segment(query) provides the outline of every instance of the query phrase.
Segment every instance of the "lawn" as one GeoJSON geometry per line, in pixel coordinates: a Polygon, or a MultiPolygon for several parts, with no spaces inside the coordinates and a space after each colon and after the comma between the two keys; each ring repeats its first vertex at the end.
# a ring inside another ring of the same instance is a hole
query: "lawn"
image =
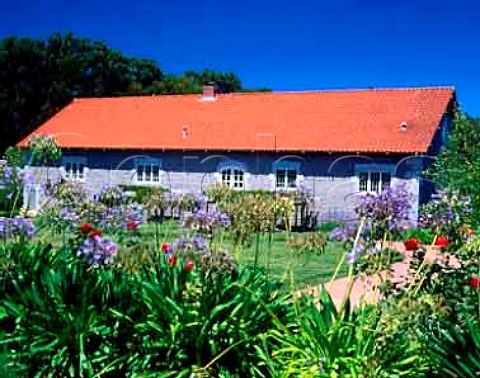
{"type": "MultiPolygon", "coordinates": [[[[293,251],[288,249],[286,245],[287,240],[298,234],[286,232],[277,232],[272,234],[270,242],[268,234],[260,235],[258,249],[258,264],[263,267],[274,276],[281,279],[290,284],[300,287],[319,284],[327,281],[331,278],[343,256],[344,251],[339,243],[333,242],[328,243],[323,253],[314,253],[303,255],[296,255],[293,251]]],[[[219,246],[233,252],[240,265],[253,265],[255,261],[256,244],[255,240],[248,246],[234,248],[232,240],[226,232],[218,241],[219,246]]],[[[159,242],[171,242],[180,237],[185,235],[186,231],[179,226],[178,222],[170,222],[161,223],[157,228],[159,242]]],[[[141,225],[140,230],[142,238],[142,243],[154,242],[156,238],[155,224],[150,224],[141,225]]],[[[39,232],[38,236],[41,240],[50,242],[55,245],[61,246],[61,239],[60,235],[53,236],[49,233],[39,232]]],[[[337,279],[347,274],[348,267],[345,262],[338,271],[337,279]]]]}

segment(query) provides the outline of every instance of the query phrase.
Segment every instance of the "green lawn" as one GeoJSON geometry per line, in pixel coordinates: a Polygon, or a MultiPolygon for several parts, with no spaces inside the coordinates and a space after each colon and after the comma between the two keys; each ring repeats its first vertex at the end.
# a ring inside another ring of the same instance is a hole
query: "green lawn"
{"type": "MultiPolygon", "coordinates": [[[[272,275],[298,287],[319,284],[327,281],[331,278],[343,256],[344,251],[339,243],[329,242],[324,253],[320,254],[297,255],[286,247],[286,241],[294,235],[294,233],[278,232],[272,235],[271,244],[267,234],[260,236],[259,243],[258,264],[266,268],[272,275]]],[[[256,244],[254,240],[251,245],[234,250],[232,241],[226,233],[219,242],[221,246],[233,252],[235,256],[241,265],[253,265],[255,260],[256,244]]],[[[159,242],[171,242],[186,233],[176,222],[166,222],[158,226],[158,234],[159,242]]],[[[156,233],[154,224],[145,224],[140,227],[143,243],[154,243],[156,233]]],[[[40,232],[39,238],[59,246],[61,242],[60,236],[52,237],[50,233],[40,232]]],[[[348,270],[347,264],[343,263],[339,272],[337,278],[345,276],[348,270]]]]}
{"type": "MultiPolygon", "coordinates": [[[[286,241],[295,234],[284,232],[278,232],[273,234],[271,245],[269,242],[269,238],[267,234],[260,236],[258,260],[258,264],[266,268],[271,273],[277,277],[282,278],[290,282],[294,279],[294,283],[299,286],[318,284],[328,281],[332,276],[343,257],[344,251],[339,243],[332,242],[328,244],[323,254],[311,254],[304,256],[296,256],[292,251],[287,249],[286,241]]],[[[165,241],[172,241],[184,233],[177,223],[171,222],[167,222],[159,227],[160,240],[165,241]]],[[[256,246],[254,241],[250,246],[238,249],[233,253],[241,265],[253,265],[255,260],[255,254],[256,246]]],[[[154,240],[155,236],[155,229],[152,224],[142,225],[142,234],[146,240],[154,240]]],[[[226,234],[221,241],[222,246],[233,252],[233,242],[226,234]]],[[[345,262],[341,267],[337,277],[345,277],[348,271],[348,266],[345,262]]]]}

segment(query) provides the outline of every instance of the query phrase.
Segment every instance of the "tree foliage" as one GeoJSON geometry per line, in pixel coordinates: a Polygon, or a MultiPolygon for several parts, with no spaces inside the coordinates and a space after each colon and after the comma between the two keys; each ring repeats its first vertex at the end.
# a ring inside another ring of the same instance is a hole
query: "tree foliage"
{"type": "Polygon", "coordinates": [[[428,174],[434,181],[442,187],[458,192],[471,198],[474,215],[474,219],[478,222],[480,218],[480,187],[478,184],[480,181],[480,119],[471,118],[465,114],[459,112],[455,116],[453,128],[445,149],[439,154],[438,158],[431,168],[428,174]]]}
{"type": "Polygon", "coordinates": [[[200,72],[188,71],[179,76],[164,74],[155,61],[124,56],[121,52],[113,50],[103,42],[86,39],[68,33],[64,35],[54,34],[45,41],[26,38],[8,37],[0,41],[0,132],[2,136],[0,143],[0,152],[31,132],[34,128],[56,113],[75,97],[92,97],[134,95],[201,93],[203,84],[214,84],[220,93],[234,92],[242,90],[240,79],[232,72],[223,73],[210,70],[200,72]]]}

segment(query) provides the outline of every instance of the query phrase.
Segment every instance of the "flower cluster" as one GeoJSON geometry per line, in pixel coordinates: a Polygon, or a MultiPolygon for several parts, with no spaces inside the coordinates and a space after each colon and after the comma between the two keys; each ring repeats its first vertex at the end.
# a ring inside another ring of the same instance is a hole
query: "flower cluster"
{"type": "Polygon", "coordinates": [[[337,227],[332,230],[329,235],[330,239],[340,242],[344,244],[351,243],[353,243],[358,227],[357,223],[355,222],[350,222],[346,225],[337,227]]]}
{"type": "Polygon", "coordinates": [[[447,229],[451,226],[461,226],[470,223],[470,216],[472,212],[471,203],[470,199],[467,197],[462,197],[453,193],[445,192],[438,201],[433,201],[425,205],[420,209],[419,222],[419,227],[435,230],[436,232],[447,229]]]}
{"type": "Polygon", "coordinates": [[[128,230],[137,229],[139,225],[143,222],[143,212],[141,207],[135,203],[131,203],[116,207],[108,207],[102,204],[98,204],[95,213],[89,219],[103,228],[111,232],[114,232],[127,229],[128,230]]]}
{"type": "MultiPolygon", "coordinates": [[[[168,243],[163,243],[162,246],[162,250],[166,255],[168,264],[175,267],[178,261],[178,257],[174,250],[174,248],[168,243]]],[[[184,267],[185,271],[190,272],[195,268],[195,264],[193,260],[189,257],[186,257],[184,263],[184,267]]]]}
{"type": "Polygon", "coordinates": [[[202,194],[196,194],[186,193],[182,191],[173,191],[170,193],[165,193],[164,195],[167,200],[168,205],[172,208],[176,208],[182,210],[193,211],[197,211],[205,207],[208,201],[206,197],[202,194]]]}
{"type": "Polygon", "coordinates": [[[32,153],[32,163],[36,163],[41,164],[47,163],[59,160],[61,156],[61,149],[59,145],[53,137],[49,135],[36,134],[29,140],[28,145],[29,148],[32,153]]]}
{"type": "Polygon", "coordinates": [[[364,217],[371,223],[372,227],[379,231],[380,235],[386,232],[403,232],[412,227],[414,221],[411,217],[411,211],[413,202],[413,198],[403,183],[384,189],[380,194],[374,193],[367,193],[359,196],[355,210],[360,218],[364,217]]]}
{"type": "Polygon", "coordinates": [[[221,227],[226,227],[230,225],[231,221],[229,215],[223,212],[216,210],[209,211],[203,210],[199,210],[184,218],[184,227],[199,231],[199,232],[210,235],[216,230],[221,227]]]}
{"type": "Polygon", "coordinates": [[[143,205],[149,218],[154,219],[162,219],[165,213],[169,210],[173,212],[174,210],[185,211],[198,211],[204,208],[207,203],[207,198],[201,194],[193,194],[180,191],[165,192],[163,189],[153,191],[144,198],[143,205]]]}
{"type": "Polygon", "coordinates": [[[22,217],[17,217],[13,218],[0,218],[0,238],[6,238],[23,237],[32,238],[35,234],[35,227],[31,219],[22,217]]]}
{"type": "Polygon", "coordinates": [[[331,231],[330,236],[331,239],[342,242],[348,251],[347,260],[352,263],[356,262],[362,255],[376,255],[384,252],[385,248],[381,241],[388,235],[395,233],[401,233],[413,226],[413,220],[409,218],[412,206],[412,198],[405,185],[399,184],[386,189],[379,194],[375,193],[369,193],[358,196],[356,210],[358,217],[357,221],[348,223],[347,225],[339,227],[331,231]],[[353,245],[358,232],[360,232],[357,244],[353,245]],[[359,222],[363,219],[362,223],[359,222]]]}
{"type": "Polygon", "coordinates": [[[6,161],[0,159],[0,188],[6,188],[11,193],[16,190],[20,189],[21,187],[33,184],[35,180],[35,177],[32,171],[27,168],[13,167],[9,165],[6,161]]]}
{"type": "Polygon", "coordinates": [[[45,185],[44,192],[50,199],[58,201],[63,205],[68,205],[70,206],[78,204],[87,200],[88,196],[87,191],[84,185],[78,182],[67,180],[62,180],[56,183],[49,183],[45,185]]]}
{"type": "Polygon", "coordinates": [[[231,274],[237,271],[237,266],[231,254],[226,250],[213,251],[209,248],[205,239],[199,235],[194,237],[182,238],[176,240],[173,244],[165,243],[162,246],[162,251],[167,254],[167,260],[170,265],[175,265],[178,260],[178,256],[182,257],[185,264],[184,269],[190,272],[194,267],[194,261],[198,262],[199,269],[205,274],[231,274]]]}
{"type": "Polygon", "coordinates": [[[78,249],[76,255],[80,258],[85,260],[89,264],[96,268],[105,265],[111,264],[118,251],[117,245],[111,240],[102,236],[102,231],[99,229],[94,229],[91,224],[85,223],[80,226],[80,230],[84,238],[83,242],[78,249]]]}
{"type": "Polygon", "coordinates": [[[111,185],[107,185],[103,187],[96,197],[98,202],[105,205],[109,207],[114,207],[122,205],[125,199],[125,195],[123,190],[119,186],[111,185]]]}

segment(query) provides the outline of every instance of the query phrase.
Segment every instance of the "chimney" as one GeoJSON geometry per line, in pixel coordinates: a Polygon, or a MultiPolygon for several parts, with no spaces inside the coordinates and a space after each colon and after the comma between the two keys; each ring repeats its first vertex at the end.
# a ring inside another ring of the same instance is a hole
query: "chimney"
{"type": "Polygon", "coordinates": [[[402,122],[401,122],[400,126],[400,130],[402,131],[406,131],[407,129],[407,123],[408,122],[404,121],[402,122]]]}
{"type": "Polygon", "coordinates": [[[214,85],[204,85],[203,88],[203,94],[202,101],[215,101],[215,89],[214,85]]]}

